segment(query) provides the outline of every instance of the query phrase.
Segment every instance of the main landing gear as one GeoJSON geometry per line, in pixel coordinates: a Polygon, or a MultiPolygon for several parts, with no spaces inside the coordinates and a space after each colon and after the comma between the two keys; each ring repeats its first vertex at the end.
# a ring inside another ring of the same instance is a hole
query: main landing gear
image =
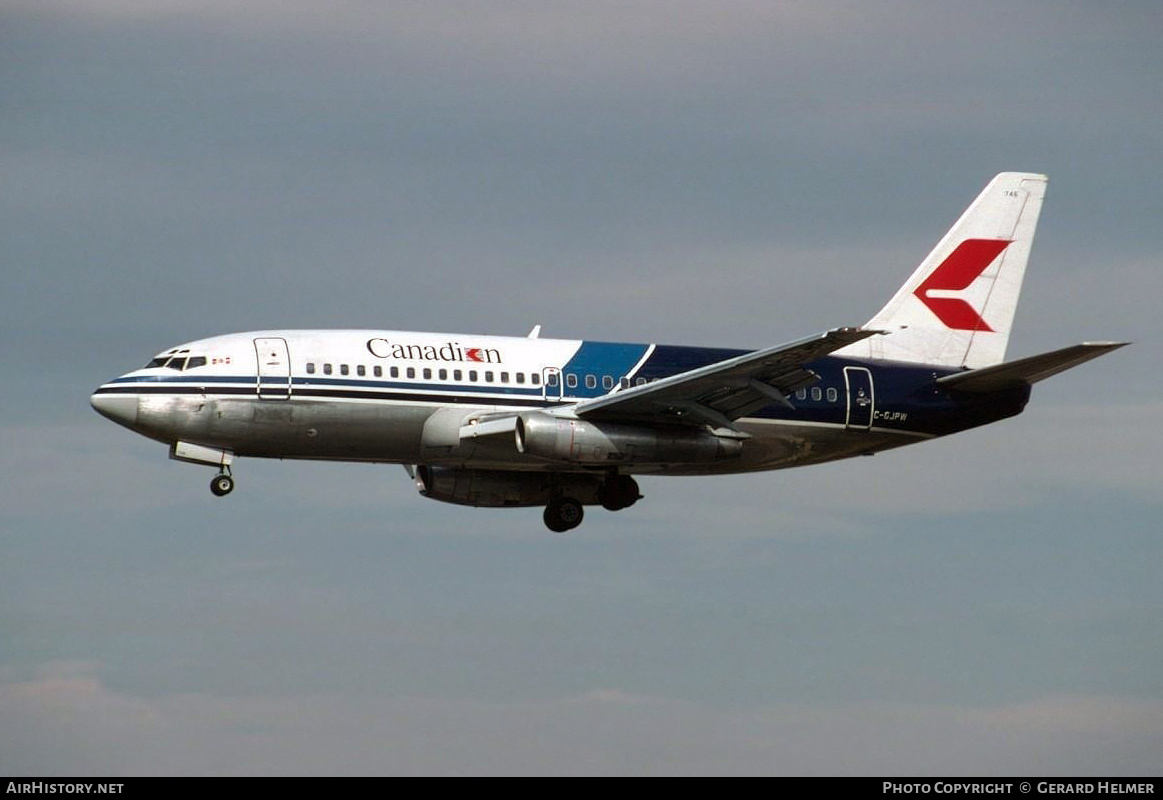
{"type": "MultiPolygon", "coordinates": [[[[611,511],[617,511],[631,506],[641,498],[637,482],[631,476],[611,474],[601,485],[598,491],[598,500],[603,507],[611,511]]],[[[566,496],[557,496],[550,500],[544,511],[543,518],[546,526],[553,532],[562,533],[573,529],[580,525],[584,517],[584,508],[581,502],[574,498],[566,496]]]]}
{"type": "Polygon", "coordinates": [[[631,476],[614,474],[609,476],[599,489],[599,500],[604,508],[611,511],[617,511],[632,506],[641,496],[637,482],[631,476]]]}
{"type": "Polygon", "coordinates": [[[562,533],[577,527],[582,521],[584,517],[584,508],[578,500],[568,497],[557,497],[550,501],[546,506],[543,517],[546,526],[553,532],[562,533]]]}

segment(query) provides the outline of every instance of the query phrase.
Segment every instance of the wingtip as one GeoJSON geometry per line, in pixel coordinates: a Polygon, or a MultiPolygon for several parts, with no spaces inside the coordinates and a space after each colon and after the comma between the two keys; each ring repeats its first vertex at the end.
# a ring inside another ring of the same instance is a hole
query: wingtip
{"type": "Polygon", "coordinates": [[[1099,351],[1099,354],[1106,354],[1122,348],[1133,343],[1125,341],[1099,341],[1095,342],[1081,342],[1078,347],[1093,351],[1099,351]]]}

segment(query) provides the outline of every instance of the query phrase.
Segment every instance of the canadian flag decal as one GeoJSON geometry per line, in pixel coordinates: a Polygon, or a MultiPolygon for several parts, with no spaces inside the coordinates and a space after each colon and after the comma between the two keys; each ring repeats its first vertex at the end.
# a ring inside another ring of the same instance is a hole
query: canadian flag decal
{"type": "Polygon", "coordinates": [[[948,328],[973,331],[993,331],[976,309],[963,299],[943,295],[948,292],[961,292],[968,288],[1002,252],[1012,240],[994,239],[968,239],[961,242],[955,249],[918,287],[914,293],[948,328]],[[931,296],[937,291],[943,296],[931,296]]]}

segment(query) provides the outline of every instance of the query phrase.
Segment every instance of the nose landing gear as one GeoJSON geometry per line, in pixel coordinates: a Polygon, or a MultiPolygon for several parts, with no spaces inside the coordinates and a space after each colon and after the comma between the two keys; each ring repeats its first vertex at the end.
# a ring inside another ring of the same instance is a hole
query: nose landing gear
{"type": "Polygon", "coordinates": [[[180,461],[199,464],[206,464],[218,467],[220,471],[211,482],[210,488],[214,495],[220,497],[228,494],[234,489],[234,481],[231,475],[230,465],[234,456],[232,451],[197,445],[179,440],[172,443],[170,449],[170,458],[180,461]]]}
{"type": "Polygon", "coordinates": [[[220,497],[227,495],[234,489],[234,480],[227,469],[215,476],[210,485],[211,490],[214,495],[220,497]]]}

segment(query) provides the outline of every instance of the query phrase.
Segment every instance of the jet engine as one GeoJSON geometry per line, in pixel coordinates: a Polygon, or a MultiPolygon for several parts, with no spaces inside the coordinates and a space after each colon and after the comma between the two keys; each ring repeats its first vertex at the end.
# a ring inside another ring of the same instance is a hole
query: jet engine
{"type": "Polygon", "coordinates": [[[575,464],[609,466],[624,464],[665,463],[704,463],[739,458],[743,447],[743,438],[717,435],[709,430],[680,426],[651,427],[563,418],[537,412],[519,416],[516,423],[516,445],[519,452],[542,460],[575,464]]]}

